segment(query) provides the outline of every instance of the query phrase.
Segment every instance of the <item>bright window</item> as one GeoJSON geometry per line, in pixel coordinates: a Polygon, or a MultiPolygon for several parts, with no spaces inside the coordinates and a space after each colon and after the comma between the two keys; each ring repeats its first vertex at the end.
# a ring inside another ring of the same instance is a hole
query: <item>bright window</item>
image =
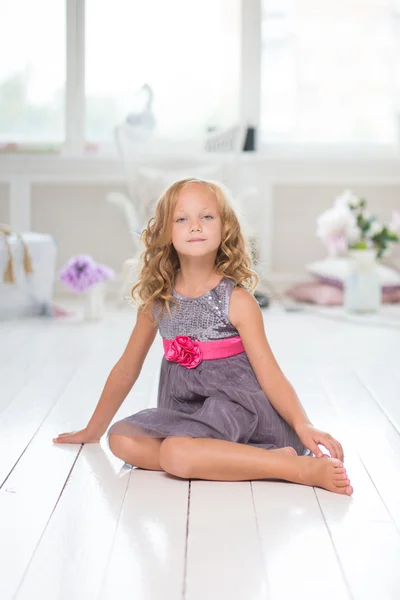
{"type": "Polygon", "coordinates": [[[133,121],[144,110],[146,119],[150,127],[154,116],[154,128],[159,136],[181,139],[203,136],[207,128],[229,125],[236,122],[239,114],[240,40],[240,0],[112,0],[86,0],[86,138],[90,141],[111,141],[114,127],[130,114],[133,121]],[[149,115],[146,106],[148,101],[152,102],[149,115]],[[146,83],[150,88],[141,89],[146,83]]]}
{"type": "Polygon", "coordinates": [[[399,139],[400,107],[400,3],[396,0],[263,0],[261,129],[263,142],[295,144],[397,144],[399,139]]]}
{"type": "Polygon", "coordinates": [[[64,141],[65,85],[66,70],[65,47],[66,29],[65,0],[0,0],[0,143],[49,142],[60,142],[64,141]]]}

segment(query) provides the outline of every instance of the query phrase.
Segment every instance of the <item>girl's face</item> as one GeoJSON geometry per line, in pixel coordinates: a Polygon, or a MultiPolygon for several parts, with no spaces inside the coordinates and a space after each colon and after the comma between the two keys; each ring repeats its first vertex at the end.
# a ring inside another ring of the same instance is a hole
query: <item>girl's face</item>
{"type": "Polygon", "coordinates": [[[179,255],[198,257],[216,253],[221,243],[222,225],[218,203],[214,193],[205,186],[197,183],[191,183],[185,185],[181,190],[178,197],[173,215],[172,238],[172,243],[179,255]]]}

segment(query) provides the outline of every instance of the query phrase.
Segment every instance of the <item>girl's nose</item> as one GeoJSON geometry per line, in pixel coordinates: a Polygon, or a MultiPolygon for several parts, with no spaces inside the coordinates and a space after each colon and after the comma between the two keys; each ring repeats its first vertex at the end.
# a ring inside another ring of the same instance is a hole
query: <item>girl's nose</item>
{"type": "Polygon", "coordinates": [[[191,231],[197,231],[201,230],[201,228],[200,224],[196,223],[193,223],[190,228],[191,231]]]}

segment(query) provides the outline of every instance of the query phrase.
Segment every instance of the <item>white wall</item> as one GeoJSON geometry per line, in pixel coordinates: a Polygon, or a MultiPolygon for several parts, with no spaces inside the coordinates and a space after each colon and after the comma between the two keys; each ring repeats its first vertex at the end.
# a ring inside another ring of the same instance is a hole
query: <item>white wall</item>
{"type": "Polygon", "coordinates": [[[133,254],[133,247],[129,230],[122,213],[104,199],[109,191],[126,191],[122,185],[65,183],[58,183],[37,183],[32,186],[31,209],[33,230],[52,234],[58,243],[58,266],[62,265],[71,255],[80,253],[92,255],[96,261],[110,266],[120,273],[122,262],[133,254]]]}
{"type": "Polygon", "coordinates": [[[5,224],[9,223],[10,218],[9,205],[9,187],[7,183],[0,182],[0,223],[5,223],[5,224]]]}

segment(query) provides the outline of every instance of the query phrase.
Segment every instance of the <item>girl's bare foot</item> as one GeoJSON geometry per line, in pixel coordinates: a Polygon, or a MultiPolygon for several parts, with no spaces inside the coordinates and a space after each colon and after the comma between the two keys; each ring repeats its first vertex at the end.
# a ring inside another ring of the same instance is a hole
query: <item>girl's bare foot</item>
{"type": "Polygon", "coordinates": [[[288,446],[288,447],[273,449],[270,451],[283,454],[297,456],[297,454],[296,450],[292,447],[288,446]]]}
{"type": "Polygon", "coordinates": [[[313,457],[301,457],[304,463],[304,467],[301,476],[305,484],[323,488],[333,492],[346,495],[352,495],[353,489],[347,476],[347,472],[343,464],[340,460],[324,456],[318,459],[313,457]]]}

